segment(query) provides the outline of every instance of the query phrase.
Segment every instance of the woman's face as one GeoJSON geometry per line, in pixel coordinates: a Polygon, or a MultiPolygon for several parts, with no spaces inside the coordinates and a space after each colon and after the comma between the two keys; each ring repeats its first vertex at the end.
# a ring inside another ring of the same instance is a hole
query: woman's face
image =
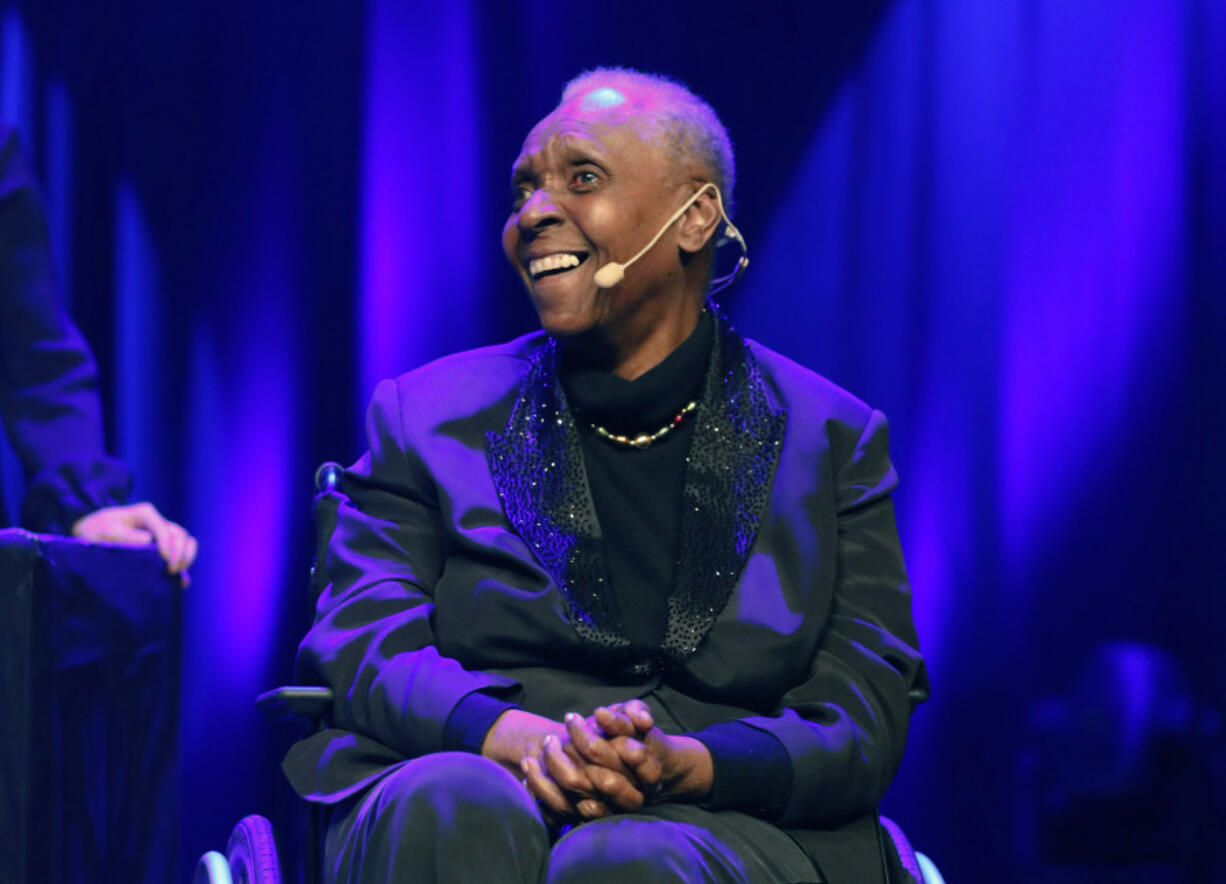
{"type": "Polygon", "coordinates": [[[627,270],[623,281],[610,289],[598,289],[593,278],[599,268],[612,261],[625,262],[642,248],[688,195],[687,183],[664,148],[642,138],[633,123],[603,107],[585,108],[579,102],[556,109],[529,133],[512,173],[513,207],[503,231],[503,247],[509,261],[524,282],[545,331],[568,337],[597,329],[616,335],[620,328],[650,319],[653,308],[681,290],[684,278],[677,248],[667,236],[627,270]]]}

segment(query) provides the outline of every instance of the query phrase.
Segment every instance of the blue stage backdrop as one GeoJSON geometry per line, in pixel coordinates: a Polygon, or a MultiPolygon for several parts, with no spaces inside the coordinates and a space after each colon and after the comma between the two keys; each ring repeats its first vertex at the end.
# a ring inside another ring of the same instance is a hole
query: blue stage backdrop
{"type": "Polygon", "coordinates": [[[109,439],[137,470],[137,490],[198,534],[202,549],[185,609],[183,863],[224,842],[231,824],[249,811],[274,816],[291,845],[301,836],[276,764],[292,734],[259,721],[251,698],[292,675],[293,650],[310,617],[304,603],[311,475],[319,460],[353,461],[362,451],[361,416],[374,383],[432,358],[528,331],[534,318],[499,252],[510,164],[527,129],[553,106],[567,78],[595,64],[623,64],[676,75],[713,103],[730,129],[738,155],[737,215],[753,264],[724,304],[742,331],[831,377],[889,415],[902,484],[896,501],[935,693],[916,716],[905,762],[885,807],[953,881],[1014,881],[1039,809],[1022,798],[1029,709],[1064,690],[1103,640],[1139,641],[1173,653],[1195,701],[1221,709],[1226,680],[1216,647],[1224,630],[1222,452],[1226,446],[1226,8],[1213,0],[1000,0],[900,0],[854,4],[643,2],[308,0],[299,3],[0,0],[0,118],[17,123],[46,187],[64,294],[104,366],[109,439]]]}

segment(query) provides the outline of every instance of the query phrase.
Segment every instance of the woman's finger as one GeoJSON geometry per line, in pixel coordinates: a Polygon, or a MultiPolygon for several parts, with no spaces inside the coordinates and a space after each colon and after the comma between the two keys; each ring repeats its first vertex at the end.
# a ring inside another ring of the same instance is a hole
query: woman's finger
{"type": "Polygon", "coordinates": [[[648,798],[659,789],[663,773],[663,764],[658,752],[653,749],[653,745],[659,745],[659,741],[654,741],[650,744],[631,738],[620,737],[614,739],[611,743],[621,762],[630,770],[635,781],[648,798]]]}
{"type": "Polygon", "coordinates": [[[583,755],[575,738],[561,741],[550,738],[544,748],[544,757],[548,771],[563,790],[573,800],[585,818],[596,818],[586,814],[581,806],[584,799],[594,797],[601,799],[602,803],[621,811],[636,810],[644,804],[645,796],[631,771],[622,764],[615,749],[605,740],[590,732],[586,720],[576,714],[566,717],[567,731],[580,741],[590,740],[585,749],[587,756],[583,755]]]}
{"type": "Polygon", "coordinates": [[[587,771],[589,779],[597,793],[603,800],[616,809],[623,812],[639,810],[647,798],[636,782],[632,782],[628,777],[603,767],[592,766],[587,771]]]}
{"type": "Polygon", "coordinates": [[[184,548],[180,555],[178,572],[181,584],[184,589],[190,586],[191,578],[188,570],[194,562],[198,551],[198,543],[196,539],[190,535],[186,535],[186,539],[184,548]]]}
{"type": "Polygon", "coordinates": [[[598,707],[592,715],[596,724],[608,737],[625,736],[641,737],[655,725],[648,706],[640,700],[632,700],[603,707],[598,707]]]}
{"type": "MultiPolygon", "coordinates": [[[[613,811],[609,803],[598,797],[582,797],[569,795],[547,770],[543,770],[544,780],[526,777],[525,784],[542,804],[548,815],[556,821],[572,820],[577,816],[585,820],[595,819],[611,815],[613,811]]],[[[538,769],[541,765],[533,759],[538,769]]]]}
{"type": "Polygon", "coordinates": [[[640,734],[645,734],[654,727],[654,719],[648,705],[640,699],[632,699],[620,705],[623,711],[631,720],[640,734]]]}
{"type": "Polygon", "coordinates": [[[562,819],[574,819],[577,815],[577,810],[558,786],[546,772],[536,758],[528,756],[521,761],[520,766],[524,779],[524,784],[540,804],[549,812],[562,819]]]}
{"type": "Polygon", "coordinates": [[[183,569],[183,559],[188,541],[188,536],[185,530],[175,523],[168,522],[166,529],[167,563],[170,574],[179,574],[183,569]]]}
{"type": "Polygon", "coordinates": [[[571,757],[564,749],[561,740],[552,733],[542,739],[541,752],[545,772],[564,793],[580,798],[594,796],[595,790],[584,770],[581,761],[571,757]]]}
{"type": "Polygon", "coordinates": [[[131,528],[125,525],[115,525],[108,529],[107,533],[98,535],[92,539],[129,546],[146,546],[153,542],[153,535],[149,532],[141,529],[131,528]]]}
{"type": "Polygon", "coordinates": [[[130,525],[149,531],[155,539],[160,556],[168,563],[173,562],[173,553],[174,533],[172,529],[172,523],[165,519],[153,505],[147,502],[143,502],[123,508],[122,512],[124,517],[130,525]]]}
{"type": "Polygon", "coordinates": [[[187,546],[183,558],[183,572],[185,573],[194,563],[198,553],[198,542],[196,538],[189,534],[187,546]]]}
{"type": "Polygon", "coordinates": [[[581,800],[577,803],[576,808],[580,816],[586,820],[591,820],[609,816],[614,812],[605,802],[591,798],[581,800]]]}
{"type": "Polygon", "coordinates": [[[603,706],[595,708],[592,718],[593,723],[602,733],[606,737],[610,738],[618,736],[637,736],[637,730],[633,721],[622,709],[622,704],[616,704],[607,707],[603,706]]]}
{"type": "Polygon", "coordinates": [[[587,719],[571,711],[563,719],[571,744],[583,762],[609,768],[615,771],[624,772],[624,768],[615,750],[602,733],[587,719]]]}

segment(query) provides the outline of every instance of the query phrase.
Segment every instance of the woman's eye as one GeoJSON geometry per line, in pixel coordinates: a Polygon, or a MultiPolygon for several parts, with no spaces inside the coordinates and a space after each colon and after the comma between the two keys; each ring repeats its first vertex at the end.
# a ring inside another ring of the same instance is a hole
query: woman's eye
{"type": "Polygon", "coordinates": [[[577,185],[584,186],[593,184],[597,181],[597,177],[596,173],[589,170],[580,170],[573,175],[572,182],[577,185]]]}
{"type": "Polygon", "coordinates": [[[512,196],[514,207],[520,207],[532,196],[532,189],[525,185],[518,185],[513,190],[512,196]]]}

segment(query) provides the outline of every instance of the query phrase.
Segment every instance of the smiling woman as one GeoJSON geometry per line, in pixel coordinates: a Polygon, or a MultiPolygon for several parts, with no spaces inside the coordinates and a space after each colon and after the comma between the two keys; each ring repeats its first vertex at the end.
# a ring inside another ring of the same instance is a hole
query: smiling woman
{"type": "Polygon", "coordinates": [[[514,206],[503,233],[504,251],[523,279],[546,331],[556,335],[585,337],[582,348],[608,361],[610,370],[631,380],[656,364],[693,329],[711,273],[711,242],[723,212],[720,189],[731,185],[733,165],[729,140],[713,111],[681,87],[668,81],[613,71],[585,75],[566,87],[561,105],[530,131],[512,171],[514,206]],[[641,256],[642,262],[629,279],[614,277],[615,290],[597,275],[602,267],[638,256],[650,230],[664,231],[679,220],[670,237],[641,256]]]}
{"type": "Polygon", "coordinates": [[[598,268],[638,252],[647,231],[659,228],[700,179],[670,161],[669,156],[623,121],[624,105],[584,110],[582,99],[563,104],[530,132],[512,173],[517,197],[502,237],[507,257],[523,279],[545,330],[555,335],[587,337],[584,347],[604,352],[612,370],[631,379],[650,368],[682,341],[697,321],[710,260],[678,261],[678,248],[696,256],[712,235],[719,217],[708,201],[679,223],[668,243],[647,256],[617,290],[605,291],[593,279],[598,268]],[[571,269],[549,274],[539,273],[540,263],[566,260],[571,269]]]}
{"type": "Polygon", "coordinates": [[[818,376],[734,332],[706,297],[716,239],[734,178],[730,143],[711,108],[673,81],[623,70],[597,70],[572,81],[557,108],[530,131],[512,170],[514,203],[503,232],[504,251],[537,310],[543,330],[500,346],[450,356],[378,386],[369,414],[370,451],[343,475],[345,493],[314,625],[300,648],[301,667],[334,690],[333,726],[296,745],[285,769],[302,796],[332,807],[326,855],[328,880],[655,881],[769,882],[874,880],[884,869],[874,809],[900,762],[911,708],[928,694],[890,497],[895,485],[884,416],[818,376]]]}

